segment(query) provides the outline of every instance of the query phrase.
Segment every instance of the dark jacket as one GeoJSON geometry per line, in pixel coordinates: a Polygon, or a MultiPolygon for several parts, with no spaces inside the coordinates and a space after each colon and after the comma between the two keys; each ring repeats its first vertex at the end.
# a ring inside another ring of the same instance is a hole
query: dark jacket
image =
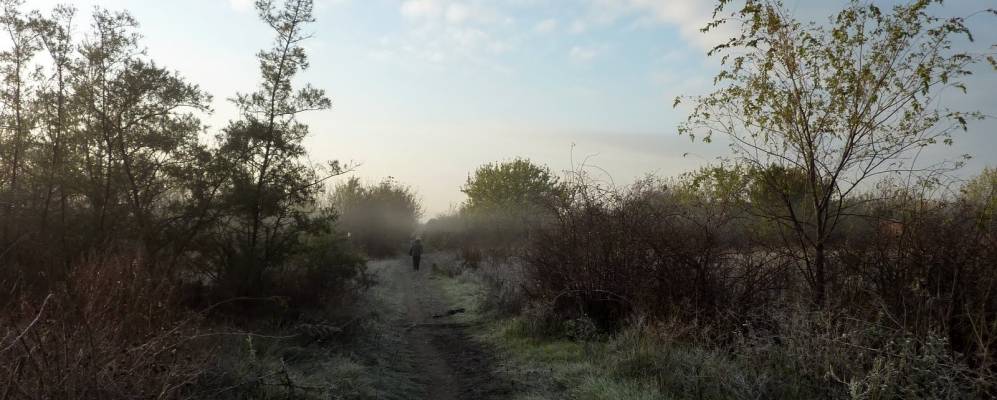
{"type": "Polygon", "coordinates": [[[415,241],[410,248],[409,253],[410,256],[417,257],[421,256],[423,249],[423,245],[422,247],[421,241],[415,241]]]}

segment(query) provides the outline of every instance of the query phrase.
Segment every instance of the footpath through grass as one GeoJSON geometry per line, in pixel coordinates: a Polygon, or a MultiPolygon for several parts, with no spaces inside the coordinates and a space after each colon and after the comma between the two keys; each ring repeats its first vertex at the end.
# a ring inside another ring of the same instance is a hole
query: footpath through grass
{"type": "Polygon", "coordinates": [[[641,352],[623,348],[633,345],[623,333],[618,337],[592,340],[540,339],[530,337],[522,317],[507,317],[497,318],[481,310],[486,288],[469,270],[455,277],[438,274],[434,280],[453,307],[464,307],[468,312],[454,316],[456,322],[462,322],[474,327],[471,331],[475,338],[496,348],[503,361],[498,372],[517,384],[519,393],[515,400],[570,399],[657,399],[670,398],[660,392],[648,377],[640,377],[640,365],[625,365],[635,361],[624,354],[635,355],[641,352]],[[625,368],[637,375],[626,374],[625,368]]]}

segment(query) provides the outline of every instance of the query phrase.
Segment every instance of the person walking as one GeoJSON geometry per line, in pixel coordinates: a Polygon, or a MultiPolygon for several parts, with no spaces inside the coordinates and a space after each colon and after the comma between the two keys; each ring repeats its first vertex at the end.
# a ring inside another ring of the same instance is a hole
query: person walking
{"type": "Polygon", "coordinates": [[[416,238],[412,243],[408,254],[412,257],[412,261],[414,270],[419,270],[419,269],[423,247],[420,238],[416,238]]]}

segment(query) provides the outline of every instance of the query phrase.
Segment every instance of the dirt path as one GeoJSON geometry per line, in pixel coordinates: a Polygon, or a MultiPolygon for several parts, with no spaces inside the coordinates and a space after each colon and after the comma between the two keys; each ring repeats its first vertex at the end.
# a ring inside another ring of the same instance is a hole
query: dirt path
{"type": "Polygon", "coordinates": [[[512,385],[492,374],[496,359],[483,346],[472,339],[467,333],[467,326],[453,321],[451,317],[432,318],[460,305],[448,305],[434,283],[431,268],[434,258],[429,256],[424,258],[421,271],[414,271],[406,259],[376,262],[372,269],[378,275],[384,295],[393,299],[390,303],[395,310],[392,325],[400,330],[407,351],[397,353],[398,361],[416,366],[419,377],[418,382],[423,388],[424,398],[437,400],[474,399],[506,399],[511,397],[512,385]]]}

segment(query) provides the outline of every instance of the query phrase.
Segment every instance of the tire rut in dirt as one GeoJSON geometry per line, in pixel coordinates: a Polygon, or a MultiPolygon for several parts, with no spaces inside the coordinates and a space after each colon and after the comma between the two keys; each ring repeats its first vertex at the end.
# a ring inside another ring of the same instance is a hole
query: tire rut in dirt
{"type": "Polygon", "coordinates": [[[512,383],[494,375],[496,361],[489,352],[460,329],[440,327],[436,329],[430,328],[431,344],[443,355],[457,382],[460,399],[509,399],[514,392],[512,383]]]}

